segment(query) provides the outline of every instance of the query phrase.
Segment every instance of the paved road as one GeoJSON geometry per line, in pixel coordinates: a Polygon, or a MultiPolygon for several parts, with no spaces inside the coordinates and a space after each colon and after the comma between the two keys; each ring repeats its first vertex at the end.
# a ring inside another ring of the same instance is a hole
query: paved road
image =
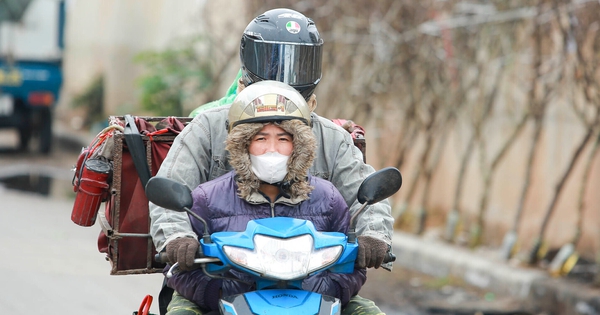
{"type": "MultiPolygon", "coordinates": [[[[148,293],[156,298],[162,279],[162,274],[115,276],[109,275],[110,265],[96,249],[96,241],[99,230],[98,226],[87,228],[78,226],[70,222],[71,200],[50,198],[28,193],[22,193],[2,188],[0,192],[0,242],[3,246],[4,258],[0,263],[0,270],[5,273],[0,282],[0,313],[17,315],[37,313],[50,314],[130,314],[138,308],[143,297],[148,293]]],[[[157,313],[157,302],[153,303],[152,312],[157,313]]]]}
{"type": "MultiPolygon", "coordinates": [[[[30,314],[34,313],[53,314],[130,314],[137,309],[145,294],[153,295],[156,299],[162,280],[162,274],[148,275],[110,276],[110,265],[98,251],[96,243],[100,229],[97,225],[87,228],[78,226],[71,222],[70,217],[74,196],[70,182],[72,175],[71,169],[76,160],[80,146],[56,146],[49,156],[14,152],[15,135],[3,130],[0,134],[0,242],[4,254],[0,264],[0,269],[3,273],[0,282],[0,314],[30,314]],[[35,189],[47,190],[48,196],[5,188],[13,186],[28,186],[35,189]],[[28,176],[16,179],[10,177],[19,174],[28,176]]],[[[158,306],[156,301],[150,311],[158,314],[158,306]]]]}

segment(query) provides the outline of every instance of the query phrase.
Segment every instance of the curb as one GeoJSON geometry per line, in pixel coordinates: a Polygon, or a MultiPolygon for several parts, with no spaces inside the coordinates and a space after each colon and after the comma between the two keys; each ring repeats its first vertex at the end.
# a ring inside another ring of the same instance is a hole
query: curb
{"type": "Polygon", "coordinates": [[[522,300],[527,300],[537,310],[550,314],[600,314],[600,289],[584,284],[577,283],[563,278],[553,278],[544,270],[511,266],[498,258],[499,256],[492,252],[486,253],[472,251],[468,249],[436,240],[427,239],[395,230],[393,238],[393,250],[397,258],[395,262],[396,266],[413,270],[436,277],[452,276],[463,280],[472,286],[502,295],[507,295],[522,300]]]}

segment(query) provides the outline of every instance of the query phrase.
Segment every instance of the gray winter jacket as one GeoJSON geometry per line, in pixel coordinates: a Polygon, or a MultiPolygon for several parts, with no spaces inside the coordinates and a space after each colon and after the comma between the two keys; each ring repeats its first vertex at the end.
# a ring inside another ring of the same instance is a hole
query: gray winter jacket
{"type": "MultiPolygon", "coordinates": [[[[185,184],[192,190],[200,184],[218,177],[232,170],[228,160],[228,153],[225,149],[227,115],[230,106],[222,106],[202,112],[196,116],[176,138],[160,168],[157,175],[170,178],[185,184]]],[[[361,152],[354,145],[349,133],[329,120],[312,113],[312,128],[318,143],[316,158],[310,170],[311,175],[328,180],[338,189],[349,206],[351,214],[361,206],[356,200],[357,189],[363,180],[374,171],[373,167],[363,162],[361,152]]],[[[150,203],[151,233],[157,250],[161,251],[169,241],[179,237],[196,237],[186,213],[167,210],[150,203]]],[[[393,231],[393,219],[389,202],[385,200],[367,208],[358,221],[357,228],[358,235],[370,235],[383,240],[390,244],[393,231]]]]}

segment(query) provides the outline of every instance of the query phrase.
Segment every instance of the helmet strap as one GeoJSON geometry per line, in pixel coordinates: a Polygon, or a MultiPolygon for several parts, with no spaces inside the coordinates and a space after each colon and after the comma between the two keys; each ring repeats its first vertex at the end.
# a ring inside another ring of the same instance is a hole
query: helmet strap
{"type": "Polygon", "coordinates": [[[279,195],[284,197],[285,198],[291,199],[291,195],[289,193],[291,186],[293,183],[293,181],[282,181],[275,183],[268,183],[261,180],[260,183],[269,185],[276,186],[279,188],[279,195]]]}
{"type": "Polygon", "coordinates": [[[240,77],[238,81],[238,85],[237,87],[236,94],[239,94],[246,86],[244,82],[243,78],[240,77]]]}

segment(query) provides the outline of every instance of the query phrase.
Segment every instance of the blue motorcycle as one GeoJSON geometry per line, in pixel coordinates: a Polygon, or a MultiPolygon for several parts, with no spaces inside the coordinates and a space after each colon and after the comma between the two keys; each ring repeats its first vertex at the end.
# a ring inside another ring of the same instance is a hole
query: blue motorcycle
{"type": "MultiPolygon", "coordinates": [[[[400,172],[395,168],[389,167],[376,172],[367,177],[360,186],[357,197],[362,207],[351,216],[349,232],[345,234],[337,232],[318,232],[310,221],[286,217],[277,217],[254,220],[248,223],[245,232],[219,232],[211,234],[206,230],[200,241],[203,257],[194,259],[208,276],[217,277],[232,268],[253,276],[257,290],[237,295],[223,297],[219,302],[221,314],[341,314],[341,303],[339,299],[302,289],[302,281],[310,275],[327,270],[338,273],[353,273],[358,250],[357,238],[355,231],[357,219],[366,206],[376,203],[394,194],[401,187],[402,179],[400,172]]],[[[190,210],[193,202],[189,188],[170,179],[155,177],[149,180],[145,190],[150,201],[162,207],[178,211],[186,211],[191,216],[207,225],[205,220],[190,210]]],[[[167,273],[168,278],[179,269],[176,262],[167,273]]],[[[384,262],[394,262],[395,256],[389,252],[384,262]]],[[[162,253],[155,258],[160,261],[166,261],[166,255],[162,253]]]]}

